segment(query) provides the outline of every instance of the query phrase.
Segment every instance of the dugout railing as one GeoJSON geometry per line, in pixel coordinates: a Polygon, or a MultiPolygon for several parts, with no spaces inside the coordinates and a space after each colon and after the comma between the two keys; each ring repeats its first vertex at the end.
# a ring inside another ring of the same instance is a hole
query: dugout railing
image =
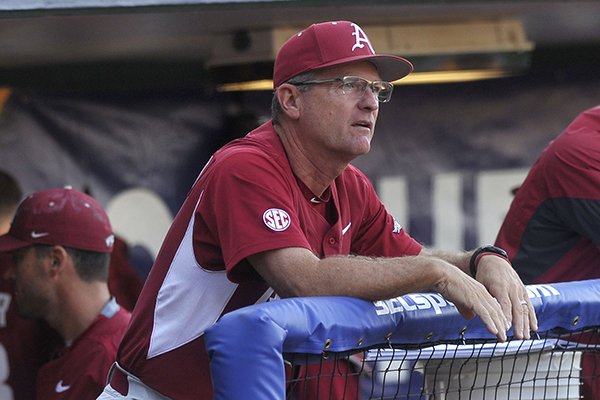
{"type": "Polygon", "coordinates": [[[452,304],[436,293],[415,293],[384,301],[372,302],[346,297],[317,297],[282,299],[239,309],[224,316],[204,334],[210,358],[215,400],[242,399],[440,399],[445,400],[478,399],[600,399],[600,280],[585,281],[526,286],[538,318],[539,330],[531,339],[522,341],[511,339],[504,343],[498,343],[477,318],[465,320],[452,304]]]}

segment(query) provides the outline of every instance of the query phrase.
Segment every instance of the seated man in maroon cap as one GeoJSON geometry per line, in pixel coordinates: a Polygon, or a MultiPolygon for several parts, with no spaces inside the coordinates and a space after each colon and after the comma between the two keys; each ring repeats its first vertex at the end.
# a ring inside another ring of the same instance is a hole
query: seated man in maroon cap
{"type": "Polygon", "coordinates": [[[0,237],[0,252],[10,253],[13,261],[4,275],[14,281],[16,298],[19,314],[23,317],[43,320],[61,336],[63,343],[54,353],[54,357],[39,370],[36,382],[37,399],[93,399],[102,391],[108,371],[116,356],[116,351],[131,315],[118,305],[109,292],[107,283],[109,264],[114,238],[108,217],[100,205],[90,196],[73,189],[52,189],[31,194],[20,203],[8,233],[0,237]]]}
{"type": "MultiPolygon", "coordinates": [[[[55,333],[44,321],[20,318],[16,307],[13,282],[3,278],[6,270],[9,266],[11,258],[9,253],[0,253],[0,400],[28,400],[35,399],[35,377],[39,368],[48,360],[48,352],[61,340],[55,333]]],[[[0,171],[0,235],[9,231],[11,222],[18,205],[22,198],[22,190],[16,179],[10,174],[4,171],[0,171]]]]}
{"type": "MultiPolygon", "coordinates": [[[[328,295],[352,296],[371,300],[386,299],[418,291],[437,291],[451,301],[466,318],[480,317],[491,333],[503,341],[512,323],[516,338],[528,338],[531,330],[537,330],[537,320],[525,288],[501,249],[489,245],[474,252],[428,252],[388,213],[365,175],[349,162],[369,151],[380,104],[390,101],[394,81],[410,73],[413,65],[398,56],[376,54],[363,30],[353,22],[339,21],[316,24],[293,36],[281,47],[274,65],[274,90],[272,119],[240,139],[232,141],[214,154],[192,187],[167,236],[132,315],[132,321],[119,348],[118,359],[101,399],[212,399],[212,387],[203,334],[223,313],[275,297],[328,295]]],[[[349,399],[353,396],[336,391],[331,397],[349,399]]]]}

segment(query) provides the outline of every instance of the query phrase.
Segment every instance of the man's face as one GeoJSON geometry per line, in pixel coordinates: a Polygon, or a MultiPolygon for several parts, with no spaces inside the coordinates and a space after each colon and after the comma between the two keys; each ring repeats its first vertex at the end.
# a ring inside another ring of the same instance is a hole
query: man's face
{"type": "MultiPolygon", "coordinates": [[[[357,157],[368,152],[373,135],[379,108],[379,103],[369,87],[361,94],[345,94],[341,82],[332,82],[313,85],[308,91],[303,93],[303,107],[301,112],[300,121],[302,128],[302,135],[306,144],[313,147],[310,151],[323,152],[324,156],[334,156],[341,161],[348,162],[357,157]]],[[[376,69],[370,62],[357,62],[323,70],[316,79],[327,79],[348,76],[357,76],[371,81],[380,79],[376,69]]]]}
{"type": "Polygon", "coordinates": [[[7,277],[14,280],[15,288],[15,295],[19,313],[23,318],[43,318],[48,307],[48,301],[50,290],[49,281],[43,264],[50,262],[50,256],[38,257],[32,245],[23,249],[18,250],[12,253],[12,262],[7,272],[7,277]]]}

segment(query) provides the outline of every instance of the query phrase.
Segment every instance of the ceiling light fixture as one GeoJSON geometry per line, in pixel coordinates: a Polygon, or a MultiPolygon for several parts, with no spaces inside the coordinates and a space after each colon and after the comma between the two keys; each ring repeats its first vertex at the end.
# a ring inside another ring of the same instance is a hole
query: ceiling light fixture
{"type": "MultiPolygon", "coordinates": [[[[394,86],[425,84],[456,83],[509,77],[517,74],[501,70],[457,70],[455,71],[441,71],[419,72],[414,72],[402,79],[393,82],[394,86]]],[[[273,81],[265,79],[243,82],[228,83],[217,85],[217,90],[223,92],[254,91],[262,91],[273,90],[273,81]]]]}
{"type": "MultiPolygon", "coordinates": [[[[387,25],[363,26],[375,48],[382,54],[396,54],[407,58],[415,65],[415,72],[403,79],[393,83],[399,85],[462,82],[519,75],[529,67],[531,51],[534,47],[533,43],[527,40],[521,21],[514,18],[496,18],[498,19],[449,22],[439,22],[387,25]]],[[[214,67],[258,65],[257,63],[272,62],[278,50],[285,41],[300,28],[288,28],[269,31],[248,32],[250,45],[242,51],[221,44],[228,40],[215,41],[219,44],[215,50],[209,64],[214,67]],[[270,47],[263,44],[270,42],[270,47]]],[[[249,77],[242,82],[220,83],[216,89],[223,91],[272,90],[272,82],[263,76],[251,76],[247,74],[229,74],[230,78],[241,75],[249,77]]]]}

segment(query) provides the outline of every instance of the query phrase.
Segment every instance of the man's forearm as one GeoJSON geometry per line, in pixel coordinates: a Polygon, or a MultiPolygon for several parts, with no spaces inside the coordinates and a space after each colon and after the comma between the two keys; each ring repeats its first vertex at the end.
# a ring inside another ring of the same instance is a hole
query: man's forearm
{"type": "Polygon", "coordinates": [[[456,266],[469,275],[469,265],[470,261],[473,251],[453,251],[447,251],[437,250],[423,249],[420,254],[423,255],[427,255],[439,258],[451,264],[456,266]]]}

